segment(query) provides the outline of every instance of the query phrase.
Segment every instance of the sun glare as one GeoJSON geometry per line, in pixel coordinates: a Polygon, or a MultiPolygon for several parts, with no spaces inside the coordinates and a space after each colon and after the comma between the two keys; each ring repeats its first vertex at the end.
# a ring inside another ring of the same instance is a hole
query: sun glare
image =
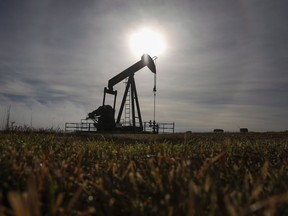
{"type": "Polygon", "coordinates": [[[145,53],[149,54],[151,56],[155,56],[159,57],[165,50],[165,43],[163,38],[160,33],[148,28],[144,28],[134,33],[130,36],[130,47],[133,54],[138,56],[138,57],[144,54],[145,53]]]}

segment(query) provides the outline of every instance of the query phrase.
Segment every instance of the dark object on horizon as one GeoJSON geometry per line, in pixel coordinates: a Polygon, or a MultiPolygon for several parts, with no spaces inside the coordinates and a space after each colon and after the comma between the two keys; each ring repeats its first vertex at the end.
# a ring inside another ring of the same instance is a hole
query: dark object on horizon
{"type": "Polygon", "coordinates": [[[214,129],[214,132],[217,133],[223,133],[225,131],[222,129],[214,129]]]}
{"type": "Polygon", "coordinates": [[[247,133],[248,132],[248,128],[240,128],[240,132],[243,133],[247,133]]]}
{"type": "MultiPolygon", "coordinates": [[[[97,131],[114,131],[139,132],[143,132],[143,125],[138,98],[134,77],[134,74],[141,69],[146,66],[156,75],[156,67],[154,61],[148,54],[144,54],[141,58],[141,60],[136,63],[112,78],[108,82],[108,87],[105,87],[104,90],[103,104],[96,110],[88,114],[88,117],[85,119],[91,119],[94,121],[94,125],[97,129],[97,131]],[[113,90],[113,86],[126,79],[128,78],[124,94],[118,114],[116,124],[114,119],[117,90],[113,90]],[[125,103],[129,97],[128,91],[130,94],[130,98],[132,113],[132,125],[126,126],[122,126],[120,122],[125,103]],[[113,107],[109,105],[105,105],[106,94],[110,94],[114,96],[114,100],[113,107]],[[136,111],[138,115],[136,117],[136,111]],[[138,124],[136,126],[136,120],[138,124]]],[[[156,92],[156,78],[154,78],[154,86],[153,91],[156,92]]],[[[158,132],[154,130],[159,126],[154,123],[153,128],[153,132],[158,132]]]]}

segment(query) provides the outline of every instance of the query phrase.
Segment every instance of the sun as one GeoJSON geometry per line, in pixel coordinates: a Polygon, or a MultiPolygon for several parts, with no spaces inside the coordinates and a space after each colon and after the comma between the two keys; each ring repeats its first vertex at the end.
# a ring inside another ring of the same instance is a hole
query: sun
{"type": "Polygon", "coordinates": [[[130,37],[129,44],[130,42],[130,48],[134,55],[138,56],[138,57],[144,54],[145,53],[150,55],[151,56],[156,56],[158,57],[162,55],[165,50],[165,41],[161,33],[145,27],[131,34],[130,37]]]}

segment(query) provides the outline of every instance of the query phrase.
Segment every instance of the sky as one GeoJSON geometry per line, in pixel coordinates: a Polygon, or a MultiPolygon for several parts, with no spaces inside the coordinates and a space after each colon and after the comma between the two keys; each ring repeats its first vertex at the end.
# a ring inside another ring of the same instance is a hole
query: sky
{"type": "MultiPolygon", "coordinates": [[[[141,56],[133,55],[129,46],[129,37],[139,29],[145,27],[151,28],[160,33],[165,40],[166,48],[156,61],[157,77],[156,122],[175,122],[175,130],[179,132],[186,131],[204,132],[219,128],[229,131],[237,131],[244,126],[251,131],[282,131],[288,129],[288,12],[288,1],[282,0],[134,0],[20,0],[0,0],[0,126],[4,127],[10,106],[10,121],[19,126],[27,125],[36,128],[63,128],[66,122],[78,122],[102,104],[103,90],[109,79],[140,60],[141,56]]],[[[147,67],[135,74],[136,83],[143,120],[148,121],[153,119],[153,75],[147,67]]],[[[116,113],[120,105],[124,83],[119,83],[115,88],[118,92],[116,113]]]]}

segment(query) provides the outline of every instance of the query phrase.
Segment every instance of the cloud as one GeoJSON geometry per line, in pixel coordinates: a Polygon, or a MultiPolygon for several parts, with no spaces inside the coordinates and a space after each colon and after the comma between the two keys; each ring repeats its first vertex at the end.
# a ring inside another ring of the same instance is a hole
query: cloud
{"type": "MultiPolygon", "coordinates": [[[[32,109],[33,125],[57,125],[70,120],[78,121],[88,113],[102,104],[103,89],[107,84],[108,80],[140,59],[135,57],[130,53],[128,41],[129,34],[140,27],[150,25],[164,34],[167,42],[166,52],[157,59],[157,120],[162,121],[175,121],[179,131],[190,129],[210,131],[213,127],[234,128],[238,125],[259,130],[284,130],[287,125],[285,118],[287,114],[288,79],[287,42],[288,36],[286,2],[258,1],[190,1],[186,0],[174,1],[73,1],[39,1],[31,0],[20,3],[13,1],[0,1],[0,99],[3,109],[11,104],[16,122],[28,124],[32,109]]],[[[143,116],[149,119],[153,111],[153,74],[148,70],[144,69],[135,76],[143,116]]],[[[115,88],[119,91],[118,102],[120,102],[124,84],[119,83],[115,88]]]]}
{"type": "MultiPolygon", "coordinates": [[[[44,104],[36,100],[32,99],[24,101],[12,101],[5,98],[0,100],[5,101],[5,104],[11,104],[10,115],[10,122],[15,122],[14,126],[26,126],[34,128],[44,128],[65,129],[65,122],[78,122],[82,117],[82,119],[86,118],[87,114],[85,107],[83,105],[74,103],[69,101],[59,101],[51,103],[47,102],[44,104]]],[[[1,106],[1,110],[2,124],[3,129],[6,123],[5,118],[7,116],[7,112],[8,106],[1,106]]]]}

